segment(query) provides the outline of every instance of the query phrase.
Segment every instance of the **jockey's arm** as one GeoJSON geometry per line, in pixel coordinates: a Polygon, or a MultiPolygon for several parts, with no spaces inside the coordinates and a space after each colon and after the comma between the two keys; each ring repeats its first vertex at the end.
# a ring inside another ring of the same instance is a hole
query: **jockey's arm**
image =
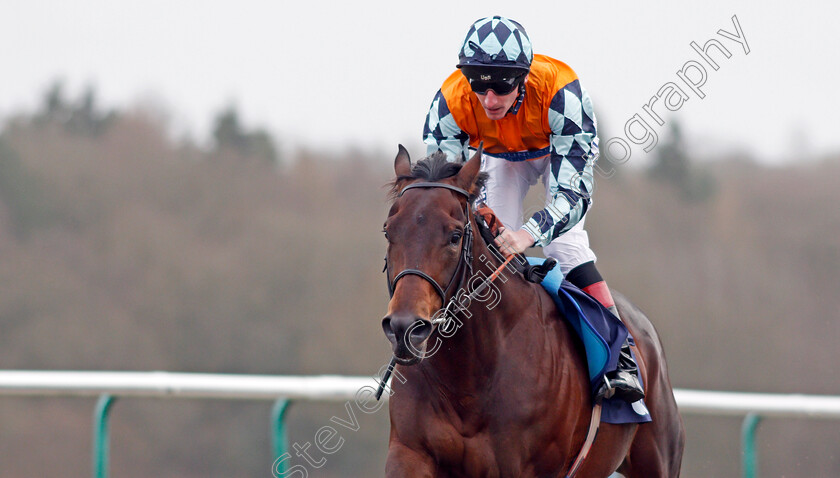
{"type": "MultiPolygon", "coordinates": [[[[444,97],[439,90],[431,105],[430,110],[426,118],[423,137],[427,147],[427,154],[432,154],[439,150],[444,152],[450,161],[457,160],[466,160],[469,156],[469,136],[459,127],[450,113],[444,97]]],[[[534,244],[534,240],[529,232],[523,229],[512,231],[502,227],[499,235],[496,239],[496,244],[505,256],[522,252],[534,244]]]]}
{"type": "Polygon", "coordinates": [[[425,123],[423,136],[424,142],[427,146],[427,155],[439,150],[443,151],[450,161],[466,161],[469,157],[469,135],[460,129],[449,110],[442,92],[438,91],[430,107],[425,123]]]}
{"type": "Polygon", "coordinates": [[[576,79],[564,87],[555,94],[550,105],[548,116],[549,123],[552,130],[548,188],[550,193],[545,208],[534,214],[523,227],[533,238],[535,245],[544,246],[570,229],[581,220],[591,204],[591,194],[594,189],[594,175],[593,166],[598,154],[595,117],[591,101],[588,95],[576,79]]]}
{"type": "MultiPolygon", "coordinates": [[[[552,200],[547,202],[546,207],[537,213],[520,229],[515,231],[503,228],[497,242],[503,252],[520,253],[534,245],[543,246],[570,229],[583,217],[590,203],[590,194],[594,187],[593,165],[598,152],[594,112],[588,94],[579,88],[579,84],[576,80],[555,94],[549,110],[549,122],[552,128],[549,188],[552,192],[552,200]]],[[[444,152],[450,160],[466,160],[469,156],[469,135],[462,131],[450,113],[443,95],[439,90],[431,105],[424,128],[424,141],[427,146],[427,155],[439,150],[444,152]]]]}

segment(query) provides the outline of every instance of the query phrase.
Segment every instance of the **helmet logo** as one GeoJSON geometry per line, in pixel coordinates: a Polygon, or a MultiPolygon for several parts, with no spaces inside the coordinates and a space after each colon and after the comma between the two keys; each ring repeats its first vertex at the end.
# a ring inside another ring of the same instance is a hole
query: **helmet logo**
{"type": "Polygon", "coordinates": [[[491,80],[492,76],[490,75],[481,75],[480,77],[482,81],[487,81],[491,80]]]}

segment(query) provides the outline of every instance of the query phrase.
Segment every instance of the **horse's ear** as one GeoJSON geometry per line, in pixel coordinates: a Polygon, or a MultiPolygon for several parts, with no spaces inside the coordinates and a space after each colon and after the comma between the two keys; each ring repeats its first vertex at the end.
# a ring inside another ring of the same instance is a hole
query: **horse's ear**
{"type": "Polygon", "coordinates": [[[397,177],[406,176],[410,176],[411,172],[411,163],[408,151],[400,143],[399,150],[394,162],[395,172],[397,177]]]}
{"type": "Polygon", "coordinates": [[[457,184],[462,188],[472,193],[473,187],[480,171],[481,163],[481,157],[483,153],[483,142],[481,142],[476,152],[462,167],[457,176],[457,184]]]}

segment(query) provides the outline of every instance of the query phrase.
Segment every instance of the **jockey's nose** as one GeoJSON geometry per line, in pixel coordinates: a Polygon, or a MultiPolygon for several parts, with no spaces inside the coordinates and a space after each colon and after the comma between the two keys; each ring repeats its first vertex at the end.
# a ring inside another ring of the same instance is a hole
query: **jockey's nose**
{"type": "Polygon", "coordinates": [[[416,352],[422,350],[422,346],[431,333],[433,328],[431,322],[418,316],[399,314],[391,314],[383,318],[382,324],[383,330],[386,336],[391,343],[396,355],[401,358],[408,358],[406,353],[416,355],[416,352]],[[412,347],[407,348],[408,344],[412,347]]]}
{"type": "Polygon", "coordinates": [[[485,97],[485,102],[488,108],[492,108],[498,105],[500,101],[499,96],[492,90],[487,90],[485,97]]]}

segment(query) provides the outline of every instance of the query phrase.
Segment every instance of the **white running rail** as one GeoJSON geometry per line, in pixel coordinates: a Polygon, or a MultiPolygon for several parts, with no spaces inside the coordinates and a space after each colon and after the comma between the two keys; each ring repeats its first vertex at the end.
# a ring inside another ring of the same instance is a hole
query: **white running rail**
{"type": "MultiPolygon", "coordinates": [[[[276,400],[272,412],[273,440],[276,457],[283,457],[287,447],[284,424],[285,409],[290,401],[370,401],[379,383],[374,377],[325,375],[319,376],[289,376],[148,372],[78,371],[38,371],[0,370],[0,396],[83,396],[100,397],[96,407],[92,469],[94,478],[108,478],[108,410],[116,397],[196,398],[246,400],[276,400]]],[[[674,394],[681,414],[729,415],[744,416],[742,424],[742,467],[744,478],[754,478],[757,474],[757,455],[755,449],[755,430],[762,417],[781,417],[840,418],[840,396],[752,393],[675,389],[674,394]]]]}
{"type": "MultiPolygon", "coordinates": [[[[318,376],[286,376],[184,373],[170,372],[36,371],[0,370],[0,395],[23,396],[97,396],[105,394],[120,397],[163,397],[270,400],[279,398],[302,400],[340,402],[354,399],[358,391],[366,387],[376,388],[378,384],[373,377],[324,375],[318,376]]],[[[675,389],[674,393],[681,412],[692,414],[735,415],[742,416],[752,412],[766,416],[840,418],[840,396],[752,393],[675,389]]]]}

